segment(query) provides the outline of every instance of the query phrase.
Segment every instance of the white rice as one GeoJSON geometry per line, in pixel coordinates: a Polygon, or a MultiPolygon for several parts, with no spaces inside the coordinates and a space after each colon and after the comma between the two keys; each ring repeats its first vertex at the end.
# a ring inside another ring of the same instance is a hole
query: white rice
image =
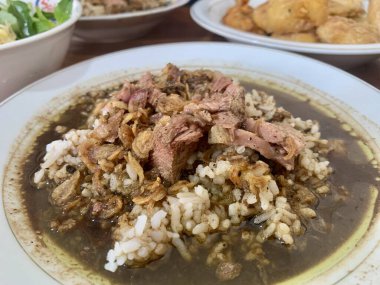
{"type": "Polygon", "coordinates": [[[207,222],[202,222],[204,223],[201,223],[197,225],[193,228],[192,233],[194,235],[199,235],[199,234],[207,232],[209,228],[209,226],[207,222]]]}
{"type": "Polygon", "coordinates": [[[188,261],[191,261],[192,257],[187,248],[183,242],[180,238],[174,238],[172,241],[173,244],[177,249],[183,258],[188,261]]]}
{"type": "Polygon", "coordinates": [[[164,210],[160,210],[154,214],[151,219],[151,224],[153,229],[158,229],[160,226],[163,219],[167,216],[167,212],[163,211],[164,210]]]}
{"type": "Polygon", "coordinates": [[[126,171],[132,181],[136,181],[138,180],[138,176],[136,171],[135,171],[131,165],[132,164],[127,163],[126,167],[126,171]]]}
{"type": "Polygon", "coordinates": [[[137,220],[135,226],[135,233],[137,237],[140,237],[144,232],[144,231],[146,224],[147,220],[147,216],[145,215],[141,215],[137,217],[137,220]]]}
{"type": "Polygon", "coordinates": [[[65,140],[57,140],[52,142],[46,146],[46,154],[44,157],[44,161],[41,165],[41,168],[48,168],[54,164],[58,159],[66,155],[70,150],[73,146],[72,142],[65,140]]]}
{"type": "Polygon", "coordinates": [[[243,146],[237,146],[236,148],[235,146],[235,151],[239,154],[243,154],[245,151],[245,147],[243,146]]]}

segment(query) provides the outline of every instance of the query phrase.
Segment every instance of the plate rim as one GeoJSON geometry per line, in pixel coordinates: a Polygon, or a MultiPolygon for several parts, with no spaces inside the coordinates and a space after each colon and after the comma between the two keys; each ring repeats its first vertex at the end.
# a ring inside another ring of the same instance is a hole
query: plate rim
{"type": "Polygon", "coordinates": [[[76,63],[66,67],[58,70],[29,84],[21,89],[17,91],[2,101],[0,101],[0,110],[6,103],[35,85],[39,84],[43,81],[47,80],[51,77],[55,77],[57,75],[68,71],[72,68],[73,69],[80,65],[89,63],[104,58],[112,56],[123,53],[132,52],[136,50],[146,49],[150,49],[154,47],[177,46],[196,45],[203,44],[207,45],[232,46],[238,46],[251,48],[255,49],[259,49],[285,55],[287,56],[296,57],[313,62],[315,64],[323,65],[327,67],[352,78],[353,79],[358,80],[362,83],[380,93],[380,90],[374,86],[360,78],[350,73],[335,66],[319,60],[311,58],[307,56],[291,52],[292,51],[274,49],[266,47],[260,46],[248,46],[244,44],[240,43],[220,42],[211,42],[191,41],[189,42],[161,43],[124,49],[101,55],[82,61],[76,63]]]}
{"type": "Polygon", "coordinates": [[[129,19],[159,14],[171,11],[182,6],[186,5],[190,0],[170,0],[172,1],[168,5],[150,9],[139,11],[126,12],[122,13],[105,15],[91,16],[81,16],[78,21],[80,22],[103,21],[110,21],[122,19],[129,19]]]}

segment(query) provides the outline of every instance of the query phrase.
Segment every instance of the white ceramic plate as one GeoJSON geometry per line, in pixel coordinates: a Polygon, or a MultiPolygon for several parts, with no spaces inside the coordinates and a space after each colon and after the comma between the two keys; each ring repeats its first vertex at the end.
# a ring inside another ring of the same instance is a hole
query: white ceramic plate
{"type": "MultiPolygon", "coordinates": [[[[43,114],[48,110],[55,112],[64,105],[71,93],[85,90],[116,79],[148,70],[158,70],[169,62],[188,68],[209,68],[232,74],[269,81],[306,95],[338,114],[340,118],[355,125],[356,131],[366,134],[371,134],[370,147],[374,150],[378,150],[380,145],[380,114],[377,109],[380,104],[380,91],[360,80],[338,69],[306,57],[279,51],[236,44],[220,43],[180,43],[145,47],[117,52],[80,63],[62,70],[27,87],[0,104],[0,129],[4,131],[0,141],[0,174],[4,173],[6,164],[10,157],[10,152],[15,141],[26,142],[32,137],[22,135],[22,131],[33,122],[33,117],[43,114]],[[284,66],[286,62],[292,62],[292,65],[284,66]]],[[[326,284],[355,284],[360,283],[375,284],[380,273],[380,216],[372,217],[369,212],[367,221],[362,223],[361,227],[364,232],[356,234],[354,239],[344,245],[330,257],[329,261],[317,266],[306,274],[301,274],[298,280],[291,283],[326,284]]],[[[25,239],[21,241],[24,250],[16,240],[8,224],[4,211],[0,211],[0,230],[1,234],[0,251],[0,284],[56,284],[56,282],[35,263],[43,264],[47,256],[40,256],[35,249],[36,241],[25,239]],[[29,256],[32,252],[34,262],[29,256]]],[[[70,268],[55,264],[57,258],[53,253],[49,260],[49,265],[43,268],[63,283],[73,283],[69,276],[79,275],[76,267],[70,268]]],[[[4,189],[9,189],[10,182],[0,175],[1,194],[0,204],[3,205],[4,189]]],[[[22,209],[14,199],[11,204],[7,203],[13,215],[22,215],[22,209]]],[[[20,222],[19,227],[27,228],[26,224],[20,222]]],[[[86,284],[83,280],[77,284],[86,284]]]]}
{"type": "MultiPolygon", "coordinates": [[[[228,9],[234,5],[235,0],[200,0],[191,7],[191,15],[194,21],[204,28],[231,41],[273,48],[301,53],[330,63],[340,67],[347,68],[376,59],[380,56],[380,43],[371,44],[351,45],[326,44],[320,43],[305,43],[292,41],[282,40],[237,30],[223,24],[221,20],[228,9]]],[[[254,7],[264,2],[263,0],[251,0],[250,4],[254,7]]],[[[367,3],[369,1],[363,1],[367,3]]]]}
{"type": "Polygon", "coordinates": [[[84,16],[80,18],[75,30],[75,34],[79,39],[91,42],[120,42],[143,36],[151,29],[164,19],[165,15],[174,10],[188,3],[190,0],[171,0],[171,3],[166,6],[156,8],[142,11],[129,12],[117,14],[96,16],[84,16]]]}

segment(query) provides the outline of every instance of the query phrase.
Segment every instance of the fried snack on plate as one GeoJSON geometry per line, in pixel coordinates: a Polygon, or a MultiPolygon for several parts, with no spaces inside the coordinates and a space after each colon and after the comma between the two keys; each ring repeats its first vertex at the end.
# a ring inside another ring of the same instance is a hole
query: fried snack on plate
{"type": "Polygon", "coordinates": [[[315,0],[311,1],[307,0],[271,0],[254,9],[254,20],[256,24],[266,32],[269,33],[283,34],[298,33],[308,31],[321,24],[327,20],[327,0],[315,0]]]}
{"type": "Polygon", "coordinates": [[[365,13],[365,11],[363,8],[363,1],[361,0],[329,0],[328,3],[328,11],[329,15],[347,17],[357,17],[365,13]]]}
{"type": "Polygon", "coordinates": [[[376,31],[376,29],[367,23],[357,22],[351,19],[337,16],[333,16],[335,17],[330,17],[326,23],[318,27],[317,34],[322,42],[326,43],[341,44],[360,44],[375,43],[380,41],[380,38],[376,31]]]}
{"type": "Polygon", "coordinates": [[[253,19],[253,8],[249,4],[249,0],[236,0],[236,4],[228,10],[226,14],[223,18],[223,23],[229,26],[240,30],[262,34],[264,33],[255,23],[253,19]]]}
{"type": "Polygon", "coordinates": [[[276,34],[272,34],[272,37],[275,38],[285,40],[295,41],[302,42],[314,43],[319,42],[319,40],[315,32],[314,31],[312,32],[307,32],[288,34],[280,35],[276,34]]]}
{"type": "Polygon", "coordinates": [[[368,14],[368,19],[369,23],[373,25],[377,30],[378,35],[380,35],[380,0],[371,0],[369,1],[368,14]]]}

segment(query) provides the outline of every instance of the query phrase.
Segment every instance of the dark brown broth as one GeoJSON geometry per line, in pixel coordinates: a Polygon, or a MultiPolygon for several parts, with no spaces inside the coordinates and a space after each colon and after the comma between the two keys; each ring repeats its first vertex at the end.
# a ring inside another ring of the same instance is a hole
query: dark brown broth
{"type": "MultiPolygon", "coordinates": [[[[342,129],[339,121],[328,117],[308,104],[276,90],[260,87],[259,89],[274,95],[278,106],[282,106],[296,116],[319,121],[323,138],[330,139],[341,139],[345,141],[350,157],[355,157],[355,161],[335,153],[331,153],[328,157],[334,170],[329,181],[332,186],[332,193],[327,194],[325,198],[319,199],[317,210],[318,217],[307,224],[307,232],[295,240],[296,248],[287,248],[275,240],[264,243],[265,254],[272,263],[262,270],[258,269],[255,263],[238,259],[243,265],[243,270],[239,277],[224,284],[256,284],[273,283],[299,274],[327,257],[337,249],[353,232],[358,226],[369,203],[370,192],[369,184],[379,186],[375,179],[377,172],[372,166],[358,145],[357,139],[342,129]],[[349,196],[346,202],[336,201],[341,185],[349,190],[349,196]],[[318,227],[321,217],[332,227],[326,231],[318,227]]],[[[175,250],[160,260],[156,261],[141,269],[131,269],[121,268],[115,273],[108,272],[103,269],[107,251],[114,246],[110,238],[109,230],[101,230],[92,224],[84,224],[73,231],[63,234],[51,232],[49,228],[49,222],[55,214],[48,202],[47,192],[34,189],[29,180],[37,169],[47,143],[61,137],[54,131],[55,125],[63,125],[73,129],[85,123],[86,117],[80,114],[87,109],[91,106],[90,96],[85,103],[67,111],[58,121],[52,124],[49,130],[38,138],[34,151],[26,161],[24,171],[29,175],[23,180],[25,201],[31,220],[35,229],[49,235],[55,242],[82,263],[116,283],[125,284],[219,284],[215,276],[215,268],[206,266],[207,249],[203,250],[189,263],[185,262],[175,250]]],[[[246,83],[247,91],[257,86],[251,83],[246,83]]],[[[258,231],[258,227],[247,226],[250,230],[258,231]]]]}

